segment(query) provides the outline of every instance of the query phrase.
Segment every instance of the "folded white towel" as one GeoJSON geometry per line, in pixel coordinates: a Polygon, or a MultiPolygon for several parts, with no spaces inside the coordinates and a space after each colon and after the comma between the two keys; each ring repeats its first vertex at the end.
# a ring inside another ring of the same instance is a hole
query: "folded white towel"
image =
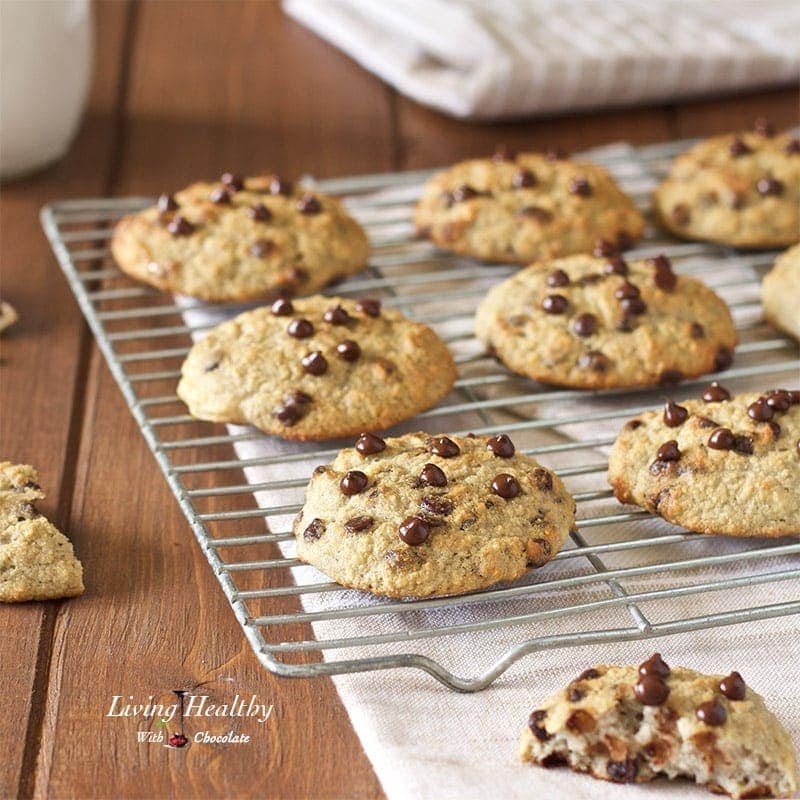
{"type": "Polygon", "coordinates": [[[455,116],[487,119],[632,104],[797,81],[800,70],[800,6],[796,0],[717,0],[713,2],[693,2],[689,0],[573,0],[567,4],[559,0],[284,0],[285,11],[412,99],[455,116]]]}

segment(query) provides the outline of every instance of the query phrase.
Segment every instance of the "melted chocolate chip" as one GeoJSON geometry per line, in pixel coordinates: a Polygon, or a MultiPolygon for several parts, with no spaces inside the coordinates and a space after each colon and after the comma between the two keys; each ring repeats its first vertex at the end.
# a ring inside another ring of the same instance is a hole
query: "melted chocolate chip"
{"type": "Polygon", "coordinates": [[[519,169],[514,174],[512,178],[512,186],[515,188],[525,188],[535,186],[537,182],[536,176],[529,169],[519,169]]]}
{"type": "Polygon", "coordinates": [[[754,130],[758,133],[766,137],[772,137],[775,133],[775,127],[764,117],[758,117],[754,123],[754,130]]]}
{"type": "Polygon", "coordinates": [[[600,673],[594,668],[588,668],[581,673],[576,679],[578,681],[587,680],[591,680],[599,677],[600,673]]]}
{"type": "Polygon", "coordinates": [[[321,351],[314,351],[307,354],[301,359],[301,363],[305,371],[313,375],[318,376],[324,374],[328,369],[328,363],[321,351]]]}
{"type": "Polygon", "coordinates": [[[669,676],[671,671],[669,666],[663,659],[660,653],[656,652],[648,659],[639,665],[638,672],[640,676],[655,676],[663,679],[669,676]]]}
{"type": "Polygon", "coordinates": [[[592,192],[592,187],[588,180],[582,176],[571,180],[568,186],[569,193],[585,197],[591,196],[592,192]]]}
{"type": "Polygon", "coordinates": [[[320,202],[313,194],[305,192],[297,202],[296,206],[298,211],[303,214],[312,215],[319,213],[322,209],[320,202]]]}
{"type": "Polygon", "coordinates": [[[626,280],[621,283],[614,292],[615,297],[620,300],[627,299],[634,299],[640,297],[640,290],[636,285],[626,280]]]}
{"type": "Polygon", "coordinates": [[[620,301],[620,307],[626,315],[640,315],[645,313],[647,309],[647,305],[642,299],[637,297],[637,298],[624,299],[620,301]]]}
{"type": "Polygon", "coordinates": [[[542,710],[535,710],[530,714],[528,722],[529,728],[536,738],[541,741],[546,741],[552,738],[552,734],[548,733],[542,724],[546,716],[546,711],[542,710]]]}
{"type": "Polygon", "coordinates": [[[381,304],[380,300],[371,298],[361,298],[356,301],[356,309],[371,317],[376,318],[380,315],[381,309],[381,304]]]}
{"type": "Polygon", "coordinates": [[[273,176],[269,185],[269,193],[273,195],[290,195],[292,192],[292,183],[278,176],[273,176]]]}
{"type": "Polygon", "coordinates": [[[730,700],[739,701],[745,699],[746,693],[746,685],[741,675],[736,671],[734,671],[720,681],[719,688],[723,695],[730,700]]]}
{"type": "Polygon", "coordinates": [[[430,497],[424,497],[420,502],[420,509],[427,513],[439,516],[448,516],[452,511],[454,506],[452,501],[444,497],[439,497],[434,496],[430,497]]]}
{"type": "Polygon", "coordinates": [[[337,355],[343,360],[349,362],[354,362],[358,360],[361,355],[361,349],[358,343],[353,340],[345,340],[336,345],[337,355]]]}
{"type": "Polygon", "coordinates": [[[583,313],[575,318],[572,324],[572,328],[576,335],[583,337],[591,336],[597,329],[597,319],[593,314],[587,313],[583,313]]]}
{"type": "Polygon", "coordinates": [[[432,439],[430,445],[430,452],[443,458],[452,458],[460,455],[460,449],[457,444],[447,437],[441,436],[432,439]]]}
{"type": "Polygon", "coordinates": [[[759,194],[763,196],[780,196],[784,190],[784,186],[783,182],[770,176],[764,176],[757,181],[756,188],[759,194]]]}
{"type": "Polygon", "coordinates": [[[675,289],[677,282],[677,275],[672,271],[671,262],[664,257],[663,260],[654,259],[654,282],[656,287],[666,292],[670,292],[675,289]]]}
{"type": "Polygon", "coordinates": [[[680,451],[676,440],[669,440],[659,447],[656,457],[658,461],[666,462],[677,461],[680,457],[680,451]]]}
{"type": "Polygon", "coordinates": [[[518,213],[520,216],[544,223],[550,222],[553,218],[553,213],[547,209],[534,205],[523,207],[518,213]]]}
{"type": "Polygon", "coordinates": [[[735,435],[732,449],[737,453],[741,455],[752,455],[754,451],[752,438],[747,435],[741,434],[739,435],[735,435]]]}
{"type": "Polygon", "coordinates": [[[739,137],[735,137],[729,144],[729,152],[731,156],[735,158],[752,153],[752,149],[739,137]]]}
{"type": "Polygon", "coordinates": [[[544,468],[536,468],[533,473],[533,478],[538,488],[543,491],[550,491],[553,487],[553,481],[552,474],[544,468]]]}
{"type": "Polygon", "coordinates": [[[374,518],[366,516],[359,516],[347,520],[344,524],[345,529],[349,532],[358,533],[368,530],[374,526],[374,518]]]}
{"type": "Polygon", "coordinates": [[[689,206],[683,203],[680,203],[673,207],[671,214],[673,221],[680,226],[685,226],[691,221],[691,212],[689,206]]]}
{"type": "Polygon", "coordinates": [[[407,544],[411,546],[418,546],[424,543],[430,537],[430,529],[429,525],[425,520],[418,516],[412,516],[407,518],[399,525],[399,534],[401,539],[407,544]]]}
{"type": "Polygon", "coordinates": [[[371,433],[364,432],[358,438],[354,446],[357,451],[363,455],[372,455],[383,451],[386,447],[385,441],[371,433]]]}
{"type": "Polygon", "coordinates": [[[613,782],[622,783],[634,783],[638,773],[638,762],[636,758],[627,758],[623,761],[617,761],[609,760],[606,767],[607,775],[613,782]]]}
{"type": "Polygon", "coordinates": [[[663,704],[666,700],[669,694],[670,690],[663,678],[652,674],[646,674],[639,677],[634,687],[634,694],[642,705],[651,706],[658,706],[663,704]]]}
{"type": "Polygon", "coordinates": [[[684,423],[688,417],[688,410],[669,399],[665,403],[663,415],[663,422],[669,427],[676,427],[684,423]]]}
{"type": "Polygon", "coordinates": [[[515,453],[515,446],[509,437],[504,434],[499,434],[487,440],[487,449],[491,451],[495,456],[503,458],[511,458],[515,453]]]}
{"type": "Polygon", "coordinates": [[[671,387],[676,385],[682,381],[684,377],[682,371],[671,369],[667,369],[662,371],[659,377],[659,385],[667,387],[671,387]]]}
{"type": "Polygon", "coordinates": [[[287,333],[294,338],[303,339],[312,336],[314,332],[314,327],[311,322],[306,319],[300,318],[296,318],[291,321],[287,327],[287,333]]]}
{"type": "Polygon", "coordinates": [[[426,463],[421,471],[419,478],[419,484],[434,487],[442,487],[447,485],[447,479],[445,473],[437,465],[430,463],[426,463]]]}
{"type": "Polygon", "coordinates": [[[186,236],[190,235],[195,231],[195,227],[189,220],[179,214],[168,224],[167,229],[172,236],[186,236]]]}
{"type": "Polygon", "coordinates": [[[179,205],[172,194],[165,194],[160,195],[157,201],[157,208],[160,213],[166,213],[174,211],[178,209],[179,205]]]}
{"type": "Polygon", "coordinates": [[[573,686],[569,688],[567,695],[569,702],[577,702],[585,697],[585,691],[578,687],[573,686]]]}
{"type": "Polygon", "coordinates": [[[232,194],[228,189],[221,187],[217,187],[210,193],[209,198],[212,203],[219,205],[229,205],[231,202],[232,194]]]}
{"type": "Polygon", "coordinates": [[[261,258],[266,256],[273,252],[276,248],[275,242],[265,239],[259,239],[252,244],[249,249],[250,254],[257,258],[261,258]]]}
{"type": "Polygon", "coordinates": [[[352,470],[346,473],[342,478],[339,485],[341,490],[344,495],[349,496],[355,495],[360,493],[368,486],[368,478],[362,471],[352,470]]]}
{"type": "Polygon", "coordinates": [[[450,195],[454,203],[457,203],[465,201],[478,197],[481,193],[468,184],[463,184],[452,191],[450,195]]]}
{"type": "Polygon", "coordinates": [[[272,218],[272,214],[268,208],[264,205],[259,203],[248,208],[247,213],[248,217],[253,220],[263,222],[268,221],[272,218]]]}
{"type": "Polygon", "coordinates": [[[491,483],[491,487],[493,492],[504,499],[512,499],[520,494],[521,488],[516,478],[508,474],[502,473],[495,476],[491,483]]]}
{"type": "Polygon", "coordinates": [[[612,256],[604,266],[604,272],[607,274],[614,274],[624,276],[628,274],[628,266],[624,259],[620,256],[612,256]]]}
{"type": "Polygon", "coordinates": [[[713,431],[708,441],[708,446],[713,449],[722,450],[728,450],[732,449],[735,441],[733,433],[727,428],[721,427],[713,431]]]}
{"type": "Polygon", "coordinates": [[[542,302],[541,306],[544,311],[549,314],[561,314],[565,312],[568,306],[568,300],[562,295],[555,294],[546,296],[542,302]]]}
{"type": "Polygon", "coordinates": [[[297,423],[304,415],[304,407],[290,404],[277,407],[273,412],[275,417],[284,425],[291,426],[297,423]]]}
{"type": "Polygon", "coordinates": [[[551,287],[562,287],[568,285],[570,282],[568,275],[563,269],[557,269],[550,273],[547,278],[547,284],[551,287]]]}
{"type": "Polygon", "coordinates": [[[718,383],[717,381],[713,381],[703,392],[701,396],[705,402],[720,402],[729,400],[731,396],[729,391],[718,383]]]}
{"type": "Polygon", "coordinates": [[[601,351],[595,350],[590,350],[581,354],[578,360],[578,366],[583,369],[588,369],[592,371],[599,372],[605,371],[608,365],[608,359],[601,351]]]}
{"type": "Polygon", "coordinates": [[[698,706],[696,710],[696,717],[708,725],[714,727],[723,725],[727,719],[727,712],[724,706],[717,696],[712,699],[698,706]]]}
{"type": "Polygon", "coordinates": [[[226,172],[221,177],[221,182],[227,187],[235,192],[240,191],[244,188],[244,179],[242,176],[228,172],[226,172]]]}
{"type": "Polygon", "coordinates": [[[569,764],[569,760],[566,754],[562,752],[550,752],[537,763],[541,766],[548,769],[553,767],[568,766],[569,764]]]}
{"type": "Polygon", "coordinates": [[[318,540],[325,531],[325,525],[321,519],[315,518],[307,527],[304,531],[303,534],[304,539],[309,540],[318,540]]]}
{"type": "Polygon", "coordinates": [[[695,339],[699,339],[704,338],[705,334],[705,330],[702,324],[695,322],[691,324],[690,330],[690,334],[691,338],[695,339]]]}
{"type": "Polygon", "coordinates": [[[774,409],[767,404],[765,397],[760,397],[759,399],[748,406],[747,413],[750,418],[758,422],[765,422],[771,419],[774,415],[774,409]]]}
{"type": "Polygon", "coordinates": [[[323,317],[324,321],[334,325],[345,325],[352,319],[344,307],[338,305],[325,310],[323,317]]]}
{"type": "Polygon", "coordinates": [[[284,404],[304,405],[312,402],[312,397],[306,393],[298,390],[290,393],[284,396],[284,404]]]}
{"type": "Polygon", "coordinates": [[[601,239],[596,240],[593,250],[593,255],[600,257],[607,257],[615,255],[619,252],[619,248],[617,244],[606,239],[601,238],[601,239]]]}
{"type": "Polygon", "coordinates": [[[292,314],[294,310],[292,303],[288,300],[284,298],[280,298],[273,302],[271,309],[271,313],[276,316],[288,316],[292,314]]]}

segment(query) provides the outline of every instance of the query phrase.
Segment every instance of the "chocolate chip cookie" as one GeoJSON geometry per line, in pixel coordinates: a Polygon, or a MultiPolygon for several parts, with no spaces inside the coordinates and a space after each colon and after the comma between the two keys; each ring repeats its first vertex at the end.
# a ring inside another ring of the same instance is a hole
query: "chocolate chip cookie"
{"type": "Polygon", "coordinates": [[[203,340],[195,344],[184,363],[177,393],[195,417],[211,421],[254,425],[267,433],[295,440],[319,440],[355,435],[365,429],[379,430],[400,422],[435,404],[451,390],[457,371],[449,349],[428,326],[410,321],[398,311],[382,308],[380,301],[366,297],[359,300],[314,296],[295,300],[279,299],[269,306],[248,311],[214,328],[203,340]]]}
{"type": "Polygon", "coordinates": [[[71,542],[35,509],[35,503],[45,497],[38,484],[38,472],[31,466],[1,462],[0,467],[0,602],[23,602],[33,600],[45,600],[75,596],[83,593],[82,566],[75,557],[71,542]]]}
{"type": "Polygon", "coordinates": [[[655,209],[664,226],[673,233],[683,238],[716,242],[744,248],[771,248],[787,246],[800,241],[800,140],[790,133],[777,135],[762,121],[756,131],[735,133],[714,137],[701,142],[676,158],[666,179],[657,189],[654,196],[655,209]]]}
{"type": "Polygon", "coordinates": [[[590,252],[597,247],[613,250],[629,247],[641,237],[644,225],[642,217],[606,170],[594,164],[574,162],[551,155],[524,153],[515,156],[503,153],[492,159],[475,159],[459,163],[433,176],[426,185],[413,217],[419,233],[447,250],[493,262],[529,263],[534,260],[590,252]]]}
{"type": "Polygon", "coordinates": [[[533,264],[493,288],[478,307],[475,325],[476,335],[502,363],[515,372],[551,384],[581,388],[633,387],[660,383],[667,384],[730,366],[737,337],[730,313],[724,302],[701,281],[674,273],[670,261],[662,255],[652,259],[628,261],[617,255],[607,258],[580,255],[533,264]]]}
{"type": "Polygon", "coordinates": [[[668,399],[663,411],[643,413],[625,424],[610,453],[608,479],[620,502],[636,504],[674,524],[702,533],[735,536],[775,537],[800,533],[800,391],[771,390],[761,394],[732,395],[715,381],[702,394],[701,399],[675,403],[668,399]]]}
{"type": "Polygon", "coordinates": [[[307,489],[305,504],[294,525],[298,558],[317,567],[344,586],[395,597],[420,597],[463,593],[521,577],[529,569],[543,565],[557,553],[574,525],[575,503],[558,478],[530,457],[517,453],[508,436],[480,437],[433,436],[422,432],[384,440],[364,432],[351,449],[342,450],[331,464],[317,468],[307,489]]]}
{"type": "Polygon", "coordinates": [[[761,288],[761,293],[765,317],[774,326],[784,331],[795,338],[800,340],[800,244],[784,252],[776,261],[774,267],[764,278],[761,288]]]}
{"type": "Polygon", "coordinates": [[[173,195],[163,195],[155,206],[124,218],[117,225],[110,248],[121,269],[133,277],[162,289],[211,301],[240,301],[309,294],[366,267],[370,246],[364,231],[336,199],[297,187],[275,176],[244,178],[226,173],[218,183],[197,183],[173,195]]]}
{"type": "Polygon", "coordinates": [[[643,783],[659,777],[691,779],[716,793],[738,798],[778,798],[794,796],[797,789],[797,763],[791,736],[737,671],[726,675],[707,675],[682,667],[669,667],[657,652],[639,666],[599,665],[584,671],[565,689],[552,696],[531,713],[521,739],[520,758],[545,767],[565,766],[601,779],[618,783],[643,783]]]}

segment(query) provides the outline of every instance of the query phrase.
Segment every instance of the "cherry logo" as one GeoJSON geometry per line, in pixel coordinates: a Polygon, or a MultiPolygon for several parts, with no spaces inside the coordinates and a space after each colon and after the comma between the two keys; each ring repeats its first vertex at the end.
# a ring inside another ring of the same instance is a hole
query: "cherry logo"
{"type": "Polygon", "coordinates": [[[188,742],[187,738],[184,734],[180,733],[176,733],[171,735],[169,739],[169,746],[176,748],[181,748],[185,747],[188,742]]]}

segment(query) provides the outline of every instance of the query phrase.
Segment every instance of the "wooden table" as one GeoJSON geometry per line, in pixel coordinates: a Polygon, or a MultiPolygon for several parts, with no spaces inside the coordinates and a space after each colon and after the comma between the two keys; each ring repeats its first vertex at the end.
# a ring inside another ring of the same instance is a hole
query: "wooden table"
{"type": "Polygon", "coordinates": [[[441,165],[462,157],[488,153],[501,141],[514,148],[560,147],[568,151],[622,139],[639,143],[748,127],[757,115],[767,115],[778,127],[797,123],[797,90],[770,90],[732,98],[524,122],[481,126],[455,122],[410,102],[289,19],[272,2],[127,2],[97,4],[98,47],[95,79],[87,119],[68,156],[60,164],[25,181],[2,187],[2,293],[17,306],[22,318],[2,344],[2,458],[36,464],[48,496],[41,509],[72,538],[85,567],[87,593],[78,600],[0,607],[0,796],[79,797],[253,796],[284,797],[376,797],[382,792],[329,680],[281,681],[259,667],[98,351],[39,228],[38,210],[45,201],[67,197],[152,194],[230,169],[245,173],[274,170],[293,177],[307,171],[319,177],[441,165]],[[137,744],[130,721],[105,718],[113,693],[145,698],[225,676],[238,691],[275,704],[274,717],[250,746],[203,746],[180,751],[137,744]]]}

